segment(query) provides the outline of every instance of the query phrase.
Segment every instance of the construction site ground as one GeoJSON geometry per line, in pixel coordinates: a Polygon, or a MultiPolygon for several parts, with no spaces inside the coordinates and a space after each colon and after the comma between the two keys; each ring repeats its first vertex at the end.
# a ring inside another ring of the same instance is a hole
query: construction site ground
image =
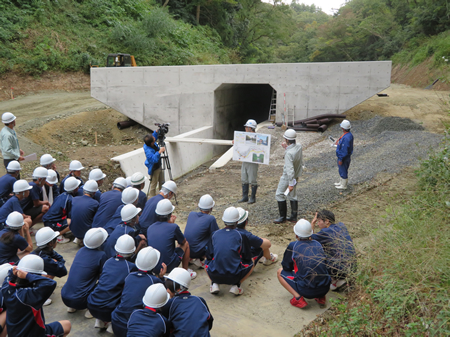
{"type": "MultiPolygon", "coordinates": [[[[390,97],[373,97],[347,112],[347,117],[359,127],[354,132],[360,135],[359,140],[355,135],[355,149],[365,149],[353,158],[349,179],[350,189],[339,192],[332,186],[338,177],[334,151],[328,144],[327,135],[339,136],[338,125],[333,125],[326,134],[304,133],[297,137],[304,147],[305,173],[299,184],[300,216],[311,220],[315,210],[325,207],[335,212],[337,220],[345,223],[354,239],[359,254],[365,254],[365,248],[370,240],[370,230],[386,221],[384,215],[388,207],[393,208],[415,191],[414,169],[419,159],[425,157],[429,148],[436,148],[444,129],[444,122],[450,122],[448,110],[449,92],[415,89],[402,85],[393,85],[385,91],[390,97]],[[421,139],[420,144],[401,154],[409,160],[403,162],[395,150],[395,142],[401,142],[392,131],[378,135],[372,132],[390,117],[410,118],[415,126],[422,125],[423,131],[412,128],[403,130],[404,138],[421,139]],[[370,149],[377,149],[379,139],[388,142],[394,152],[383,152],[385,159],[376,159],[370,149]],[[361,167],[365,160],[370,166],[367,175],[361,167]],[[370,126],[372,134],[365,135],[364,127],[370,126]]],[[[50,153],[57,158],[57,169],[63,176],[67,174],[69,162],[74,159],[80,160],[86,168],[83,173],[84,179],[92,168],[99,167],[108,175],[103,190],[118,176],[122,175],[119,165],[110,161],[111,157],[142,147],[142,137],[149,131],[138,125],[119,131],[115,124],[128,118],[90,97],[89,91],[54,91],[48,90],[24,95],[0,102],[0,112],[10,111],[17,116],[17,130],[21,147],[28,154],[36,152],[38,157],[44,153],[50,153]]],[[[204,270],[197,270],[198,276],[191,284],[191,293],[204,297],[215,319],[211,335],[216,336],[293,336],[324,312],[314,300],[308,300],[309,306],[302,310],[289,305],[290,295],[279,284],[276,275],[280,262],[270,266],[259,265],[243,286],[246,292],[238,298],[228,292],[230,286],[222,286],[220,295],[214,296],[209,293],[209,281],[204,270]]],[[[178,225],[183,229],[189,212],[197,210],[198,199],[205,193],[211,194],[217,203],[213,213],[222,227],[221,214],[226,207],[238,205],[236,201],[241,197],[240,163],[230,162],[225,167],[209,172],[210,161],[178,180],[178,205],[175,210],[178,225]]],[[[266,132],[272,134],[271,165],[261,165],[258,177],[257,203],[253,205],[239,204],[250,211],[250,229],[254,234],[271,239],[272,249],[281,258],[287,244],[294,239],[291,223],[276,225],[271,222],[277,214],[277,206],[274,195],[283,167],[282,130],[278,128],[266,132]]],[[[66,278],[57,279],[58,285],[52,297],[54,303],[44,309],[47,322],[68,319],[72,322],[72,336],[110,335],[105,332],[94,329],[94,320],[84,319],[84,311],[68,314],[59,294],[66,278]]],[[[56,250],[66,258],[68,270],[79,247],[74,243],[57,246],[56,250]]],[[[30,179],[37,162],[24,164],[23,178],[30,179]]],[[[344,295],[330,292],[327,298],[327,308],[331,298],[344,295]]],[[[4,175],[4,168],[0,167],[0,173],[4,175]]]]}

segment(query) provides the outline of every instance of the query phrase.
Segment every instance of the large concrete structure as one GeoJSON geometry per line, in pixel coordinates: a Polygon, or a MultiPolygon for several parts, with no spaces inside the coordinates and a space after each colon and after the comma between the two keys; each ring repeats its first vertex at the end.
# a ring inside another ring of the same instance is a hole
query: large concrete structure
{"type": "MultiPolygon", "coordinates": [[[[155,122],[167,122],[171,124],[169,136],[181,135],[201,128],[202,137],[218,139],[231,139],[234,130],[242,130],[242,126],[249,117],[259,122],[267,120],[273,93],[276,97],[276,120],[281,121],[288,118],[296,120],[326,113],[341,113],[390,86],[391,61],[376,62],[305,63],[185,66],[153,67],[91,68],[91,95],[95,98],[143,125],[153,129],[155,122]]],[[[194,157],[196,164],[203,162],[225,149],[211,146],[206,151],[202,149],[200,157],[194,157]]],[[[183,151],[183,155],[193,159],[192,155],[183,151]]],[[[185,171],[182,167],[179,172],[185,171]]]]}

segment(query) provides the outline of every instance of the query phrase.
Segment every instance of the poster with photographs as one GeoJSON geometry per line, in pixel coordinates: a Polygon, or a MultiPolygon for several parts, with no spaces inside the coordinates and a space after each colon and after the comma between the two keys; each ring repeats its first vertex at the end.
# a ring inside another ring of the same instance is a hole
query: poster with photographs
{"type": "Polygon", "coordinates": [[[238,161],[245,162],[249,162],[269,165],[270,153],[271,135],[256,133],[234,131],[233,160],[238,161]]]}

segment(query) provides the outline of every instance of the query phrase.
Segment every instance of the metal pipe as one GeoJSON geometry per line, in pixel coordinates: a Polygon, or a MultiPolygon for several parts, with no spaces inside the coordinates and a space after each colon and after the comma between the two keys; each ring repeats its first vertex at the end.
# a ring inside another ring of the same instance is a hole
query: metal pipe
{"type": "Polygon", "coordinates": [[[137,124],[138,123],[132,120],[129,120],[127,121],[118,122],[117,125],[118,129],[121,130],[132,126],[137,124]]]}
{"type": "Polygon", "coordinates": [[[327,130],[328,126],[325,124],[321,125],[320,125],[318,129],[319,132],[323,132],[327,130]]]}
{"type": "MultiPolygon", "coordinates": [[[[294,121],[294,125],[309,122],[312,120],[318,120],[326,118],[332,119],[335,118],[345,119],[346,117],[346,115],[336,114],[321,114],[323,115],[319,115],[312,117],[300,120],[298,120],[294,121]]],[[[283,123],[279,122],[275,124],[278,126],[282,126],[282,124],[283,123]]],[[[292,125],[292,122],[291,122],[287,125],[292,125]]]]}
{"type": "Polygon", "coordinates": [[[313,128],[297,127],[291,127],[288,129],[294,129],[296,131],[310,131],[317,132],[317,128],[313,128]]]}
{"type": "Polygon", "coordinates": [[[320,124],[316,123],[311,123],[313,124],[305,124],[305,127],[310,128],[319,128],[320,124]]]}

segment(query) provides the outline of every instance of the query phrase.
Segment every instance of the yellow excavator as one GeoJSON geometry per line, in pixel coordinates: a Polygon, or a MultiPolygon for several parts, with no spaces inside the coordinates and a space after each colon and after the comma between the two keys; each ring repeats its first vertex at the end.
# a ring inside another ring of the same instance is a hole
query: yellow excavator
{"type": "Polygon", "coordinates": [[[106,66],[109,67],[135,67],[137,66],[133,55],[120,53],[115,53],[117,54],[109,54],[107,57],[107,62],[106,66]]]}

